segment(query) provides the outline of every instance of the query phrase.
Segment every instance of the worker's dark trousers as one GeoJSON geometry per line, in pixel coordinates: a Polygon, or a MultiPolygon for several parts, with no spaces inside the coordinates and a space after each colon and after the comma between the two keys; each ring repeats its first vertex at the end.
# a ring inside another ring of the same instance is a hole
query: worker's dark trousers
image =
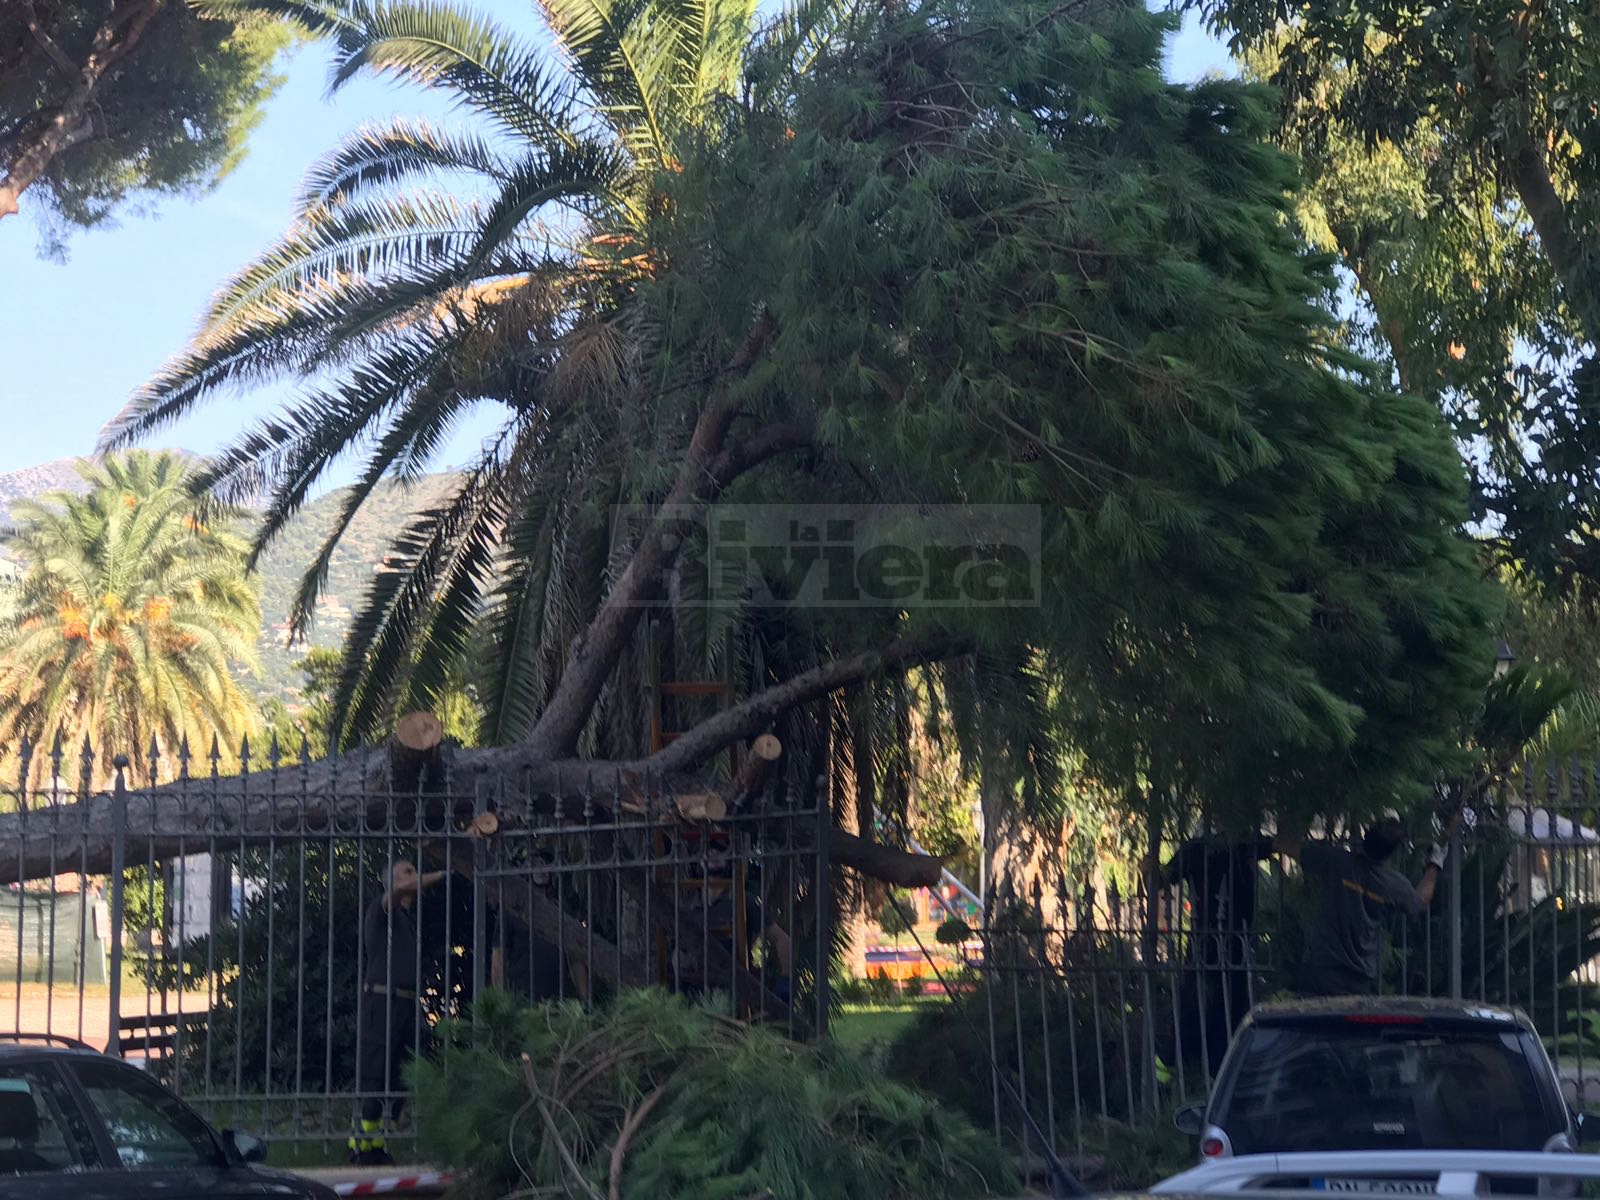
{"type": "MultiPolygon", "coordinates": [[[[417,1036],[420,1020],[417,1001],[412,995],[385,994],[364,989],[360,1003],[360,1039],[358,1047],[358,1090],[363,1096],[361,1112],[363,1122],[382,1122],[384,1115],[386,1093],[403,1093],[402,1070],[408,1058],[418,1049],[417,1036]]],[[[398,1118],[404,1105],[403,1094],[394,1100],[389,1113],[391,1118],[398,1118]]]]}
{"type": "Polygon", "coordinates": [[[1203,1059],[1211,1074],[1215,1075],[1235,1032],[1251,1007],[1250,963],[1246,951],[1247,928],[1225,934],[1197,934],[1191,956],[1183,963],[1179,986],[1177,1034],[1184,1062],[1198,1066],[1203,1059]]]}

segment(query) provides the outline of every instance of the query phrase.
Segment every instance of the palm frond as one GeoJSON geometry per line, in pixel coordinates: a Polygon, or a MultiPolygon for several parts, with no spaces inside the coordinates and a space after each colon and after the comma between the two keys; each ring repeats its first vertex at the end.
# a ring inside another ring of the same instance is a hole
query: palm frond
{"type": "Polygon", "coordinates": [[[761,49],[791,75],[804,75],[835,40],[845,35],[864,10],[866,0],[789,0],[782,10],[762,27],[761,49]]]}
{"type": "Polygon", "coordinates": [[[420,177],[458,172],[504,182],[513,170],[511,160],[484,139],[445,129],[426,121],[396,119],[385,125],[363,127],[313,166],[301,185],[297,216],[304,217],[316,209],[353,200],[372,188],[384,188],[420,177]]]}
{"type": "Polygon", "coordinates": [[[377,577],[348,635],[345,671],[332,702],[332,732],[342,745],[378,730],[415,663],[419,635],[431,626],[439,597],[455,595],[469,583],[480,590],[487,585],[503,523],[502,498],[497,464],[488,461],[466,476],[446,504],[419,515],[395,541],[386,571],[377,577]]]}
{"type": "Polygon", "coordinates": [[[598,110],[604,113],[635,160],[650,169],[670,161],[675,130],[671,108],[674,93],[682,93],[685,79],[697,76],[696,66],[684,53],[693,42],[693,30],[684,28],[680,15],[651,0],[536,0],[540,8],[598,110]]]}
{"type": "Polygon", "coordinates": [[[471,402],[441,381],[432,381],[433,404],[414,405],[396,422],[374,451],[356,484],[346,491],[334,523],[312,561],[305,570],[290,612],[291,636],[299,636],[307,632],[321,591],[326,585],[333,557],[351,523],[381,482],[389,476],[397,460],[407,455],[426,458],[429,444],[437,445],[459,412],[471,402]],[[419,451],[418,442],[425,443],[419,451]]]}

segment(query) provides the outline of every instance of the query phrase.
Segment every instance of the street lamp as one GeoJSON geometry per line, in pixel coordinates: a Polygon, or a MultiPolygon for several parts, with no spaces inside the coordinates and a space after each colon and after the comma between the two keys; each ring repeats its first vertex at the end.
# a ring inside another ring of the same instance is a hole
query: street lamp
{"type": "Polygon", "coordinates": [[[1502,637],[1499,642],[1494,671],[1495,677],[1504,677],[1510,671],[1517,661],[1517,657],[1507,641],[1502,637]]]}

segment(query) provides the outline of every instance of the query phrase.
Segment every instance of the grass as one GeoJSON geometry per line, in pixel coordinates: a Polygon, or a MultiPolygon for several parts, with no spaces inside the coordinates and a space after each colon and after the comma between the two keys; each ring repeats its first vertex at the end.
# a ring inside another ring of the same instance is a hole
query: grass
{"type": "Polygon", "coordinates": [[[841,1046],[852,1047],[892,1041],[908,1027],[916,1017],[920,1004],[912,1002],[896,1006],[852,1005],[832,1017],[829,1024],[830,1036],[841,1046]]]}
{"type": "MultiPolygon", "coordinates": [[[[265,1166],[289,1171],[345,1166],[349,1165],[349,1152],[344,1142],[301,1141],[297,1142],[270,1142],[265,1166]]],[[[414,1152],[414,1138],[391,1137],[387,1141],[387,1148],[397,1164],[413,1164],[417,1161],[414,1152]]]]}
{"type": "MultiPolygon", "coordinates": [[[[350,1101],[331,1102],[325,1115],[321,1101],[303,1101],[298,1115],[299,1137],[295,1137],[296,1118],[294,1102],[254,1100],[236,1104],[230,1100],[189,1096],[184,1098],[218,1130],[235,1129],[264,1138],[268,1142],[267,1167],[290,1170],[348,1166],[348,1129],[338,1129],[340,1119],[350,1101]]],[[[415,1162],[414,1137],[389,1134],[386,1147],[397,1163],[415,1162]]]]}

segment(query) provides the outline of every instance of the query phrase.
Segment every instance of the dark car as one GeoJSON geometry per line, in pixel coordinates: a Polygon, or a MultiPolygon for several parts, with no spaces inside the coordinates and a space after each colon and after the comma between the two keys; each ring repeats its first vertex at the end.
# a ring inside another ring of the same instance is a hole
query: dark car
{"type": "Polygon", "coordinates": [[[1195,1135],[1204,1158],[1305,1151],[1445,1150],[1573,1151],[1600,1130],[1567,1108],[1556,1072],[1530,1020],[1520,1011],[1468,1002],[1393,997],[1329,999],[1257,1006],[1245,1020],[1220,1069],[1210,1103],[1179,1111],[1178,1128],[1195,1135]]]}
{"type": "Polygon", "coordinates": [[[334,1193],[320,1184],[254,1166],[265,1155],[265,1143],[246,1134],[217,1132],[195,1112],[140,1069],[61,1039],[9,1034],[0,1039],[0,1200],[200,1200],[280,1197],[289,1200],[333,1200],[334,1193]]]}

